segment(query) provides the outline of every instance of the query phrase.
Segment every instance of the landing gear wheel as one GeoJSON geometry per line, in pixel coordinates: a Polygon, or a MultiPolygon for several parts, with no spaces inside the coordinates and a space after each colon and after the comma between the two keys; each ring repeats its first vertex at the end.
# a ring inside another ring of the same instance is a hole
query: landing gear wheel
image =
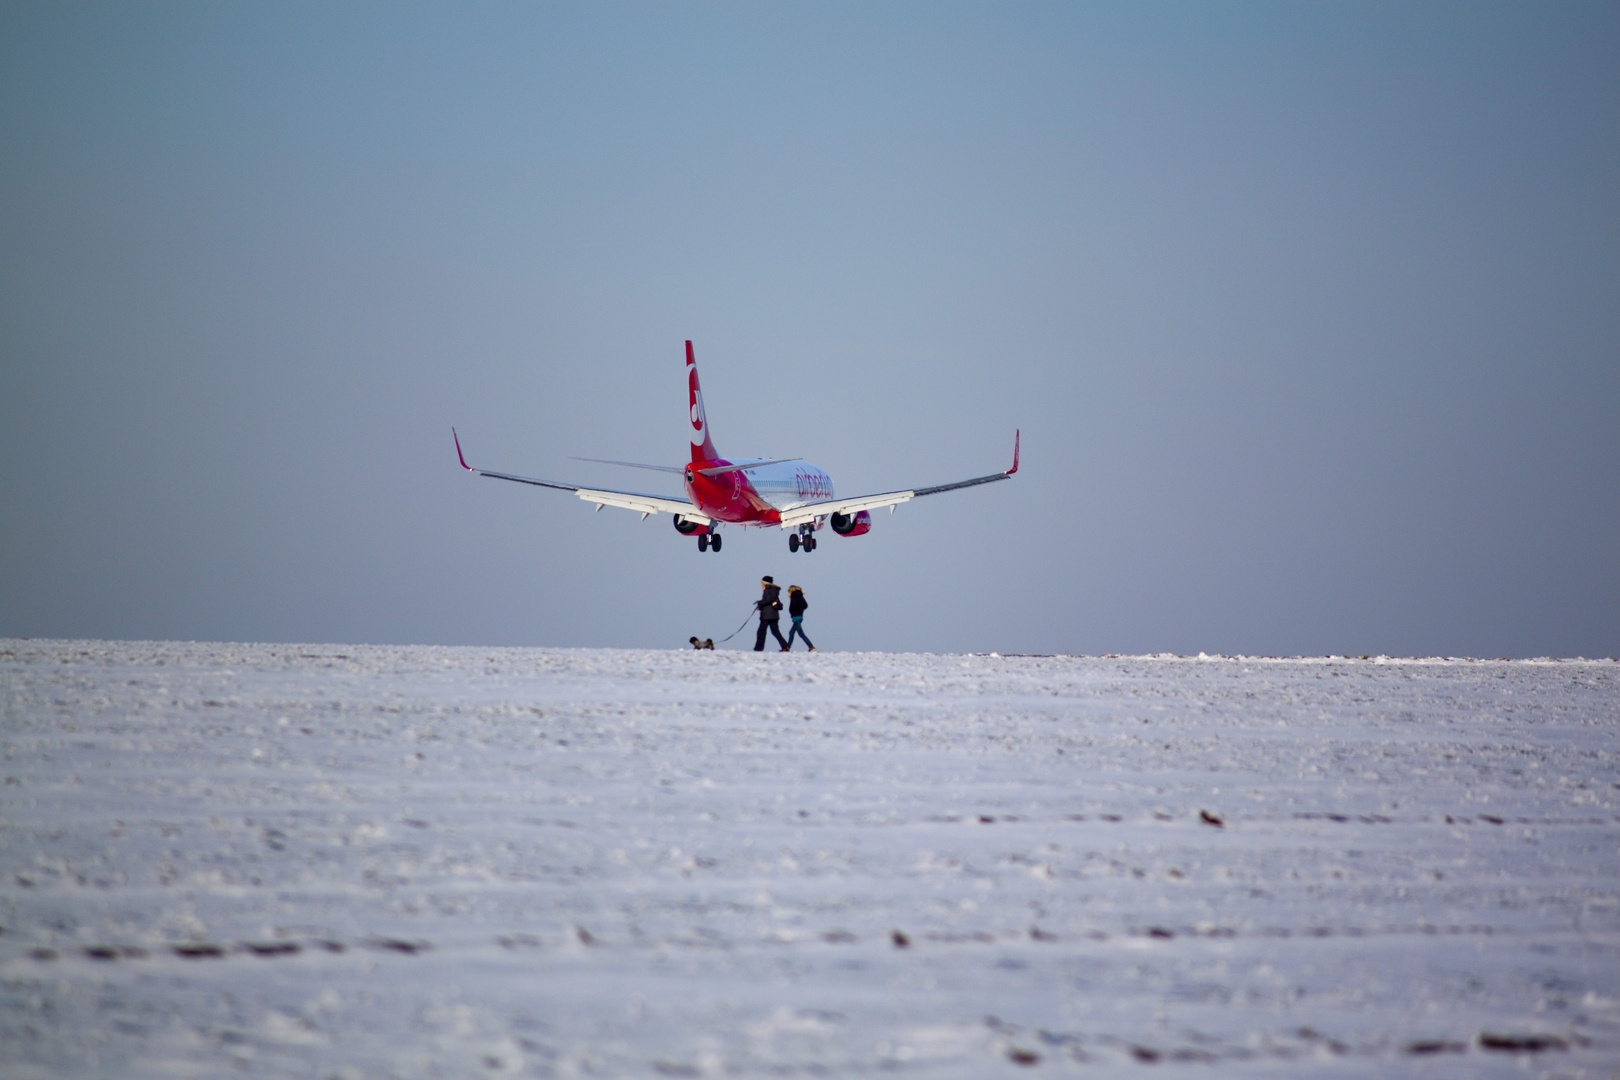
{"type": "Polygon", "coordinates": [[[710,536],[706,533],[701,533],[698,537],[698,548],[700,552],[708,551],[710,542],[710,536]]]}
{"type": "Polygon", "coordinates": [[[798,533],[790,534],[788,544],[790,553],[797,552],[800,546],[800,538],[798,533]]]}
{"type": "Polygon", "coordinates": [[[722,538],[720,534],[715,533],[710,536],[710,547],[715,552],[721,551],[721,544],[722,538]]]}
{"type": "Polygon", "coordinates": [[[803,548],[806,552],[815,551],[818,541],[813,537],[806,537],[802,543],[803,548]]]}

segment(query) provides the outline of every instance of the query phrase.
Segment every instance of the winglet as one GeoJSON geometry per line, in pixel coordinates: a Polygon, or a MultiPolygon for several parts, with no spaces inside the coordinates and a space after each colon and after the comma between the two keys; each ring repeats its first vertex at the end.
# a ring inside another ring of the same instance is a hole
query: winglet
{"type": "Polygon", "coordinates": [[[452,429],[453,437],[461,466],[468,471],[474,472],[478,471],[466,463],[459,444],[459,438],[453,427],[452,429]]]}
{"type": "Polygon", "coordinates": [[[1010,476],[1016,473],[1019,467],[1019,451],[1021,435],[1021,430],[1015,430],[1015,445],[1014,460],[1011,468],[1006,471],[1005,475],[1010,476]]]}

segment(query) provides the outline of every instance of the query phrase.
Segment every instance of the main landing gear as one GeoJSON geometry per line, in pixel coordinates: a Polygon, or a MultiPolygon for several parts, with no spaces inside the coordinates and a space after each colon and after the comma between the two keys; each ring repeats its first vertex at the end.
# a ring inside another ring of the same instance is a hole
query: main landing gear
{"type": "Polygon", "coordinates": [[[697,535],[699,552],[711,550],[719,552],[722,546],[721,537],[712,524],[706,526],[694,521],[690,521],[678,514],[674,514],[673,519],[675,530],[685,536],[697,535]]]}
{"type": "Polygon", "coordinates": [[[788,545],[790,552],[796,552],[802,549],[807,552],[815,551],[817,544],[812,523],[799,526],[799,531],[789,535],[788,545]]]}

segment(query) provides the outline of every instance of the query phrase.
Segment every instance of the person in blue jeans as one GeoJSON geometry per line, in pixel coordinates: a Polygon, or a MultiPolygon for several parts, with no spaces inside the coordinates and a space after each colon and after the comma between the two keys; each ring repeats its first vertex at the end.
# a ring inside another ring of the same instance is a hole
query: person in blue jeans
{"type": "Polygon", "coordinates": [[[812,653],[817,650],[803,630],[803,615],[808,606],[802,588],[796,585],[790,585],[788,611],[792,624],[784,651],[788,651],[795,637],[801,638],[812,653]]]}

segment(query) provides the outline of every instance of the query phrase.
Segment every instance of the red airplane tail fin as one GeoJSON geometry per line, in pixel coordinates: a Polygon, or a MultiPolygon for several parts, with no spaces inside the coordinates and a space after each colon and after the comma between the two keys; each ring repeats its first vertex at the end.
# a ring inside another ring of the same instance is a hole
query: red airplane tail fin
{"type": "Polygon", "coordinates": [[[686,340],[686,365],[689,395],[689,415],[691,426],[691,458],[694,463],[706,463],[719,458],[712,441],[707,423],[692,342],[686,340]]]}

